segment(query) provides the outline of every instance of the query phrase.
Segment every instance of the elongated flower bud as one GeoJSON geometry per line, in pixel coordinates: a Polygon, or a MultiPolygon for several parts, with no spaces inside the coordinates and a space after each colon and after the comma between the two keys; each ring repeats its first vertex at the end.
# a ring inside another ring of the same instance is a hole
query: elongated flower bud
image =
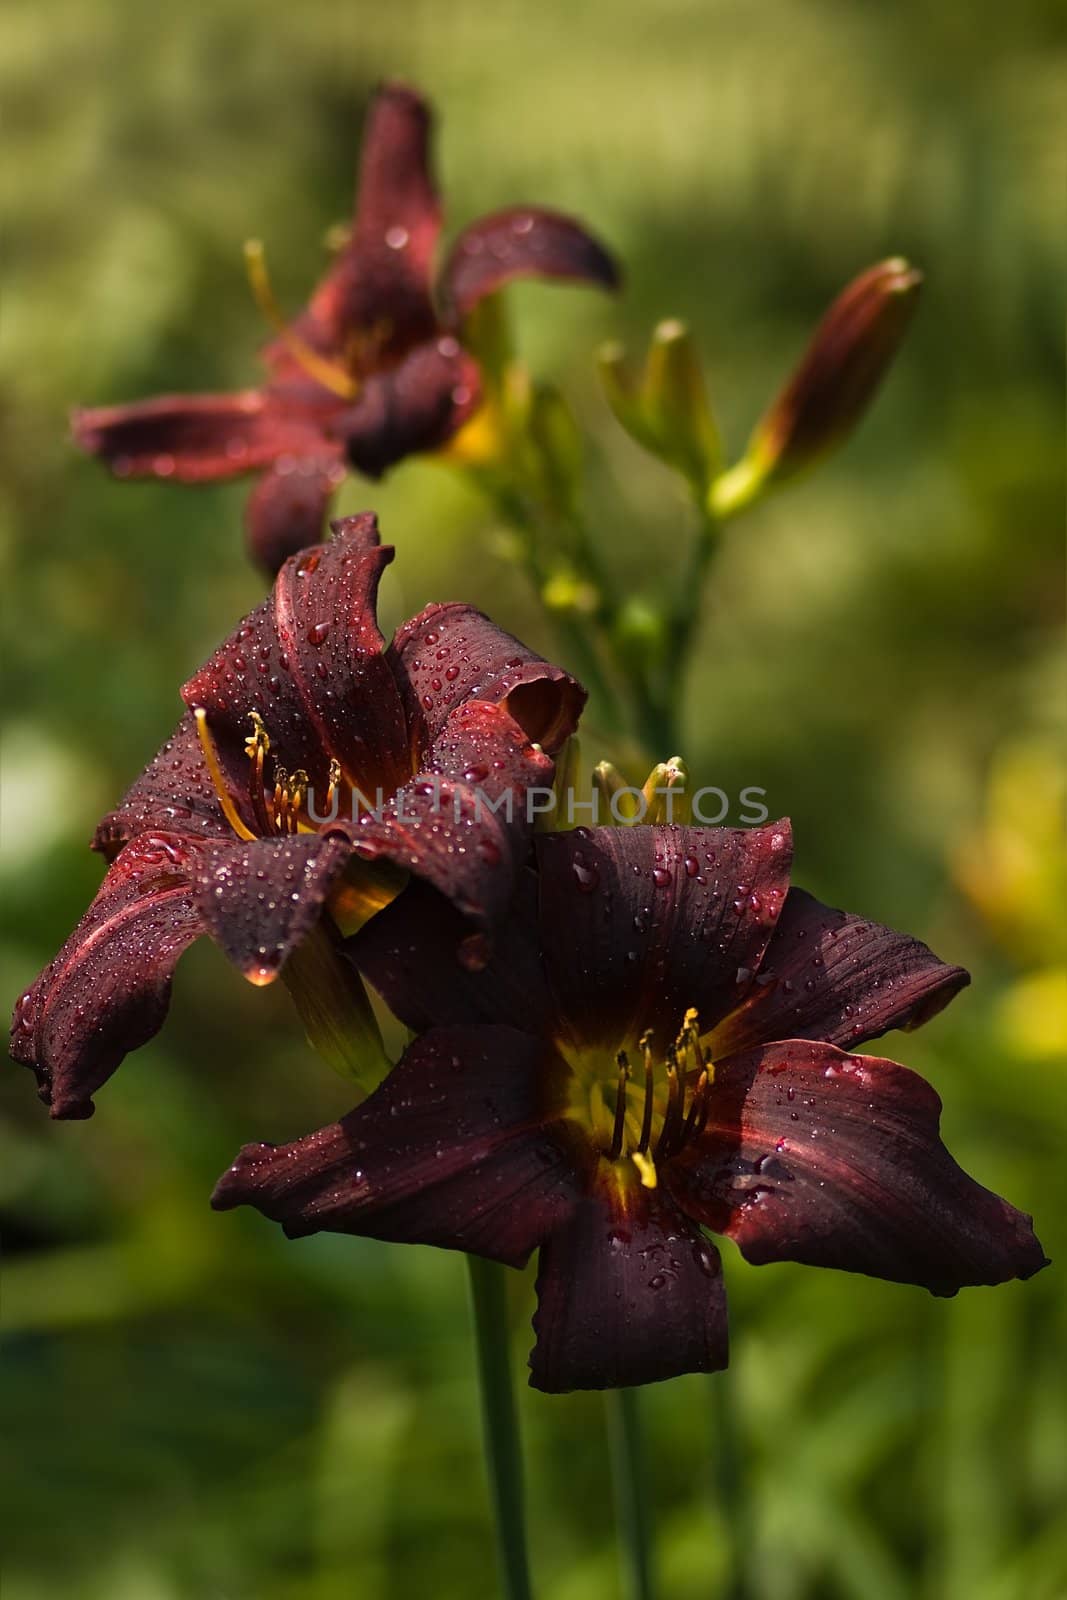
{"type": "Polygon", "coordinates": [[[915,310],[922,275],[899,256],[875,265],[852,281],[833,303],[819,325],[798,367],[754,432],[743,464],[762,482],[779,481],[804,469],[841,442],[852,430],[872,400],[900,346],[915,310]]]}
{"type": "Polygon", "coordinates": [[[709,403],[701,362],[690,332],[682,322],[674,319],[656,325],[642,371],[636,376],[627,369],[623,348],[616,343],[606,344],[599,353],[598,364],[605,395],[618,421],[642,447],[682,474],[701,493],[717,472],[721,453],[718,432],[709,403]]]}

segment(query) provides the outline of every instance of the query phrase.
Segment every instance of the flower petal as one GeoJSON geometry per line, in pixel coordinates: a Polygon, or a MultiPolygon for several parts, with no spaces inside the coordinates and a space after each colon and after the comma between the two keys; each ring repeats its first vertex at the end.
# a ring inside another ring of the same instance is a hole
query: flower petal
{"type": "Polygon", "coordinates": [[[168,395],[116,407],[76,410],[72,416],[72,437],[84,452],[103,458],[119,477],[155,477],[193,483],[230,478],[268,466],[281,456],[315,454],[331,447],[324,433],[324,420],[340,403],[330,395],[326,407],[292,406],[263,390],[249,389],[230,394],[168,395]]]}
{"type": "Polygon", "coordinates": [[[480,300],[518,277],[533,277],[589,283],[614,291],[621,282],[618,266],[601,244],[579,222],[558,212],[536,207],[515,207],[483,217],[461,232],[455,241],[441,275],[441,296],[448,317],[459,323],[480,300]]]}
{"type": "Polygon", "coordinates": [[[562,669],[547,662],[476,609],[463,603],[432,604],[399,628],[389,649],[411,727],[420,727],[419,749],[426,754],[455,709],[471,698],[505,705],[529,737],[553,755],[575,730],[587,696],[581,685],[562,669]]]}
{"type": "Polygon", "coordinates": [[[664,1380],[686,1373],[723,1369],[729,1359],[726,1303],[719,1252],[662,1192],[633,1185],[622,1194],[605,1178],[542,1247],[537,1282],[536,1343],[530,1359],[532,1386],[547,1392],[615,1388],[664,1380]]]}
{"type": "MultiPolygon", "coordinates": [[[[533,823],[526,796],[530,789],[548,789],[555,769],[550,758],[530,741],[504,707],[473,700],[455,709],[430,751],[425,768],[375,814],[364,812],[353,835],[357,853],[369,858],[384,858],[412,872],[442,893],[481,929],[491,930],[508,909],[528,847],[533,823]]],[[[478,940],[462,948],[467,958],[484,965],[489,950],[478,940]]]]}
{"type": "Polygon", "coordinates": [[[307,457],[282,456],[261,476],[251,492],[245,511],[246,542],[252,559],[273,576],[288,557],[324,539],[326,532],[325,523],[331,501],[345,475],[345,469],[338,457],[318,455],[307,457]]]}
{"type": "MultiPolygon", "coordinates": [[[[112,861],[122,846],[146,831],[161,830],[213,840],[232,840],[233,832],[220,807],[218,797],[206,767],[192,714],[186,712],[173,732],[127,792],[118,806],[98,823],[92,846],[112,861]]],[[[254,831],[255,818],[247,795],[248,763],[241,746],[218,746],[217,754],[237,811],[247,827],[254,831]]]]}
{"type": "Polygon", "coordinates": [[[440,205],[428,162],[432,120],[428,105],[418,94],[401,84],[385,84],[371,104],[363,137],[354,222],[348,240],[297,327],[306,336],[314,328],[321,330],[320,344],[344,351],[354,337],[371,347],[363,356],[374,361],[392,359],[431,335],[437,323],[430,296],[432,262],[441,221],[440,205]]]}
{"type": "Polygon", "coordinates": [[[665,1181],[686,1213],[733,1239],[752,1263],[790,1260],[925,1286],[937,1295],[951,1295],[964,1286],[1030,1277],[1046,1263],[1029,1218],[975,1182],[956,1163],[939,1139],[940,1098],[922,1078],[889,1060],[844,1054],[829,1044],[793,1040],[735,1057],[717,1066],[709,1122],[700,1140],[668,1164],[665,1181]]]}
{"type": "Polygon", "coordinates": [[[844,1047],[855,1047],[894,1028],[914,1029],[938,1013],[970,980],[966,970],[944,964],[920,941],[824,904],[802,890],[792,888],[762,963],[740,1007],[716,1029],[708,1045],[716,1058],[786,1037],[822,1040],[844,1047]]]}
{"type": "Polygon", "coordinates": [[[247,979],[261,986],[275,979],[285,960],[322,914],[325,903],[351,856],[352,847],[346,838],[319,834],[299,834],[212,846],[206,851],[195,876],[195,902],[206,930],[247,979]]]}
{"type": "Polygon", "coordinates": [[[533,1036],[552,1036],[552,1001],[543,970],[538,939],[536,879],[531,871],[521,871],[516,895],[494,933],[491,959],[482,967],[467,967],[456,961],[456,950],[470,934],[469,924],[443,896],[425,884],[414,880],[393,903],[374,917],[346,945],[352,958],[404,1025],[418,1032],[437,1025],[483,1022],[508,1023],[533,1036]]]}
{"type": "Polygon", "coordinates": [[[558,1008],[578,1044],[619,1046],[651,1027],[660,1050],[677,1035],[686,1009],[697,1008],[702,1032],[711,1028],[731,1009],[740,986],[759,967],[786,894],[791,850],[790,825],[783,821],[757,830],[655,826],[585,829],[541,835],[536,839],[541,885],[541,921],[548,969],[558,1008]]]}
{"type": "Polygon", "coordinates": [[[146,835],[125,847],[109,869],[94,901],[64,946],[16,1006],[13,1022],[11,1054],[36,1072],[41,1097],[56,1118],[85,1118],[93,1113],[92,1096],[129,1052],[143,1044],[159,1030],[168,1009],[173,971],[180,955],[204,929],[189,884],[202,848],[199,842],[163,832],[146,835]]]}
{"type": "Polygon", "coordinates": [[[390,791],[412,772],[404,712],[376,619],[377,587],[383,570],[393,558],[393,547],[379,545],[376,518],[368,514],[335,522],[335,539],[290,558],[279,572],[271,596],[255,609],[184,687],[181,695],[190,708],[203,707],[216,745],[240,752],[250,729],[249,712],[261,715],[271,740],[271,757],[291,771],[300,767],[308,773],[319,814],[325,813],[329,757],[339,759],[347,782],[373,797],[377,784],[390,791]]]}
{"type": "Polygon", "coordinates": [[[455,435],[470,418],[480,402],[480,377],[478,367],[450,335],[419,344],[393,366],[365,377],[355,401],[338,412],[331,422],[331,434],[344,448],[353,468],[375,480],[408,455],[436,451],[455,435]]]}
{"type": "Polygon", "coordinates": [[[219,1182],[211,1203],[219,1210],[250,1203],[281,1224],[292,1238],[326,1230],[469,1251],[516,1266],[571,1213],[577,1194],[575,1155],[558,1115],[565,1099],[566,1068],[537,1042],[506,1026],[437,1029],[414,1042],[374,1095],[338,1123],[287,1146],[249,1145],[219,1182]]]}

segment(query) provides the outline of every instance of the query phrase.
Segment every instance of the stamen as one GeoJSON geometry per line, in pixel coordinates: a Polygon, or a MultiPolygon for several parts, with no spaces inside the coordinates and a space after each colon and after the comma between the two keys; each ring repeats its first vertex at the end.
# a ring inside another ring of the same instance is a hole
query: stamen
{"type": "Polygon", "coordinates": [[[326,800],[326,816],[331,816],[338,786],[341,780],[342,772],[340,762],[335,758],[330,758],[328,770],[328,784],[326,800]]]}
{"type": "Polygon", "coordinates": [[[273,293],[266,264],[264,247],[261,240],[247,240],[244,246],[245,265],[253,297],[266,319],[277,332],[295,359],[311,377],[342,399],[353,400],[358,394],[360,386],[358,380],[341,366],[317,352],[289,326],[273,293]]]}
{"type": "Polygon", "coordinates": [[[245,751],[252,764],[249,786],[250,796],[257,821],[266,836],[274,831],[272,818],[268,812],[263,789],[264,758],[270,749],[270,739],[260,714],[253,710],[247,713],[253,725],[253,733],[246,738],[245,751]]]}
{"type": "Polygon", "coordinates": [[[215,745],[207,726],[207,714],[205,708],[197,707],[194,711],[197,735],[208,771],[223,813],[237,837],[245,841],[252,841],[257,837],[244,823],[237,810],[224,778],[215,745]]]}
{"type": "Polygon", "coordinates": [[[275,771],[275,785],[271,803],[274,825],[277,832],[283,833],[287,830],[288,772],[283,766],[277,765],[275,771]]]}
{"type": "Polygon", "coordinates": [[[647,1151],[650,1144],[654,1106],[654,1065],[651,1047],[652,1031],[646,1031],[639,1041],[644,1057],[645,1083],[645,1096],[642,1123],[638,1151],[643,1154],[647,1151]]]}
{"type": "Polygon", "coordinates": [[[707,1070],[703,1070],[694,1089],[689,1111],[680,1138],[679,1148],[683,1148],[693,1135],[698,1117],[703,1109],[706,1122],[707,1110],[707,1098],[710,1082],[707,1070]]]}
{"type": "Polygon", "coordinates": [[[682,1106],[684,1098],[684,1088],[674,1047],[669,1047],[667,1054],[668,1102],[661,1131],[654,1153],[658,1159],[665,1159],[672,1150],[682,1121],[682,1106]]]}
{"type": "Polygon", "coordinates": [[[307,793],[309,782],[308,773],[302,768],[294,771],[290,778],[287,793],[288,828],[291,833],[298,832],[299,813],[307,793]]]}
{"type": "Polygon", "coordinates": [[[250,759],[257,757],[261,759],[270,750],[270,739],[262,718],[258,712],[253,710],[248,713],[249,720],[253,723],[253,731],[245,740],[245,750],[250,759]]]}
{"type": "Polygon", "coordinates": [[[614,1161],[620,1157],[623,1149],[627,1100],[627,1087],[630,1076],[630,1069],[626,1052],[620,1050],[616,1058],[618,1066],[618,1083],[612,1140],[609,1152],[609,1159],[614,1161]]]}

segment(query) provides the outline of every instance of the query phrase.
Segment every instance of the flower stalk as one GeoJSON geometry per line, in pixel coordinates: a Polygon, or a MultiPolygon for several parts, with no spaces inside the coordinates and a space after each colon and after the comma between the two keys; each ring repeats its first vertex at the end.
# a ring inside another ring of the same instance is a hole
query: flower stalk
{"type": "Polygon", "coordinates": [[[507,1300],[503,1266],[468,1254],[470,1298],[476,1345],[484,1449],[493,1511],[501,1589],[504,1600],[532,1600],[525,1522],[521,1447],[511,1373],[507,1321],[507,1300]]]}
{"type": "Polygon", "coordinates": [[[604,1394],[624,1600],[654,1600],[655,1591],[652,1573],[652,1543],[647,1498],[646,1454],[644,1445],[638,1389],[628,1387],[610,1390],[604,1394]]]}

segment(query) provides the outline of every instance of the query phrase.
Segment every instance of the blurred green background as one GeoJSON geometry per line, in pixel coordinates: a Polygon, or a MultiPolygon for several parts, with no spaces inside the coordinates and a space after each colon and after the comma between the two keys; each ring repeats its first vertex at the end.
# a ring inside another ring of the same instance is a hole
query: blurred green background
{"type": "MultiPolygon", "coordinates": [[[[513,200],[549,202],[586,216],[624,257],[629,282],[618,304],[578,291],[524,285],[512,295],[530,365],[566,387],[594,441],[593,502],[606,547],[638,589],[676,564],[685,515],[673,483],[616,429],[596,391],[591,352],[609,334],[639,348],[658,317],[684,316],[700,336],[726,436],[736,450],[831,295],[869,261],[903,251],[927,270],[915,331],[876,408],[843,454],[730,530],[688,695],[686,758],[703,783],[761,786],[798,828],[797,879],[830,900],[916,932],[975,973],[975,986],[925,1032],[884,1046],[929,1076],[945,1098],[945,1137],[966,1167],[1035,1216],[1049,1254],[1066,1256],[1062,961],[1061,332],[1065,37],[1059,0],[976,6],[960,0],[693,0],[479,1],[185,0],[179,8],[116,0],[9,0],[0,23],[0,82],[6,117],[2,519],[7,656],[4,762],[4,992],[13,998],[67,935],[100,879],[85,840],[176,719],[178,685],[262,592],[240,546],[241,484],[197,491],[113,482],[65,442],[68,405],[249,382],[263,332],[242,280],[240,241],[265,237],[280,297],[294,308],[322,266],[325,230],[347,214],[362,111],[376,79],[402,74],[433,94],[441,115],[438,163],[452,226],[513,200]]],[[[183,960],[167,1030],[116,1075],[90,1124],[49,1125],[21,1069],[3,1077],[0,1173],[6,1237],[3,1465],[7,1600],[397,1600],[491,1596],[493,1583],[462,1262],[447,1254],[325,1236],[292,1245],[256,1214],[211,1215],[211,1184],[244,1140],[293,1138],[346,1108],[346,1089],[308,1054],[281,991],[253,991],[205,943],[183,960]]],[[[725,1247],[735,1354],[729,1380],[684,1379],[645,1392],[665,1597],[708,1600],[736,1536],[758,1600],[1052,1600],[1067,1593],[1063,1276],[935,1301],[919,1291],[793,1267],[750,1269],[725,1247]],[[725,1490],[715,1456],[732,1410],[739,1450],[725,1490]]],[[[468,598],[545,650],[553,640],[516,574],[497,560],[484,506],[439,463],[414,462],[379,487],[347,481],[342,509],[376,508],[399,553],[384,593],[389,624],[433,599],[468,598]]],[[[601,1408],[596,1398],[522,1395],[539,1594],[546,1600],[610,1600],[618,1594],[601,1408]]],[[[531,1277],[513,1277],[516,1370],[528,1349],[531,1277]]]]}

